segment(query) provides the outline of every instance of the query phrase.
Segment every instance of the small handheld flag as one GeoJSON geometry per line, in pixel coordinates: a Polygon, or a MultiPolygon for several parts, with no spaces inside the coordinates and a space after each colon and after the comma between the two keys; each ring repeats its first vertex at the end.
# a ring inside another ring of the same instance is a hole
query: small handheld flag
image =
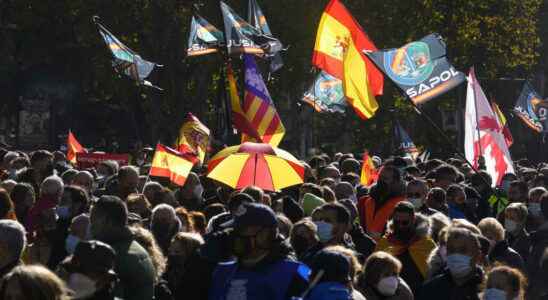
{"type": "Polygon", "coordinates": [[[182,125],[179,132],[179,136],[176,142],[176,147],[179,152],[192,156],[196,156],[199,162],[203,163],[205,158],[209,141],[210,130],[196,117],[192,114],[188,113],[185,121],[182,125]]]}
{"type": "Polygon", "coordinates": [[[68,161],[72,164],[75,165],[77,162],[77,153],[87,153],[87,150],[83,147],[81,145],[71,131],[69,129],[69,131],[66,144],[67,144],[67,152],[66,156],[68,161]]]}
{"type": "Polygon", "coordinates": [[[368,186],[376,182],[378,178],[378,173],[377,169],[376,169],[372,159],[369,155],[370,154],[366,151],[363,155],[363,163],[361,173],[360,181],[362,185],[367,186],[368,186]]]}
{"type": "Polygon", "coordinates": [[[179,186],[183,186],[194,164],[186,158],[179,152],[175,150],[160,144],[157,144],[156,150],[152,162],[149,175],[150,176],[162,177],[169,178],[171,182],[179,186]]]}

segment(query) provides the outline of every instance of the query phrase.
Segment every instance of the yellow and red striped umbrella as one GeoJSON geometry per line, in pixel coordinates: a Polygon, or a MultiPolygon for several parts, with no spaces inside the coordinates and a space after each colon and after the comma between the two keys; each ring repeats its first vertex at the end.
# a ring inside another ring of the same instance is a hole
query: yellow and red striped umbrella
{"type": "Polygon", "coordinates": [[[276,191],[291,186],[303,183],[304,173],[304,167],[295,157],[285,150],[273,147],[268,144],[247,142],[240,145],[229,147],[222,150],[209,160],[208,165],[208,177],[225,184],[236,189],[242,189],[251,185],[257,186],[268,191],[276,191]]]}

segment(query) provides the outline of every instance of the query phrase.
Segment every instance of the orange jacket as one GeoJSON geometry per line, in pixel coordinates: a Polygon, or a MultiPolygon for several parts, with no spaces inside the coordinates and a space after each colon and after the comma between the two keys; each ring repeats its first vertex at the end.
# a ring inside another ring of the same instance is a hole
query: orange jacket
{"type": "Polygon", "coordinates": [[[376,202],[370,195],[359,198],[358,207],[360,222],[365,231],[373,237],[379,239],[384,232],[386,225],[391,216],[396,205],[406,199],[402,196],[394,197],[385,202],[380,208],[376,208],[376,202]]]}

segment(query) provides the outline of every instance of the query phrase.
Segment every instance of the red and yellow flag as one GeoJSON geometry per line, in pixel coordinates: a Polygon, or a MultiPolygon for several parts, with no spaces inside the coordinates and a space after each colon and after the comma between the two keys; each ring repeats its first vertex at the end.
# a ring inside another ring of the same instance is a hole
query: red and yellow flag
{"type": "Polygon", "coordinates": [[[327,6],[320,21],[312,61],[314,65],[335,77],[343,81],[343,88],[348,101],[361,119],[370,119],[379,107],[374,95],[382,95],[384,80],[383,75],[369,59],[363,54],[363,50],[377,51],[376,47],[364,32],[360,26],[339,0],[332,0],[327,6]]]}
{"type": "Polygon", "coordinates": [[[175,150],[160,144],[158,144],[152,162],[149,175],[153,176],[169,178],[171,182],[179,186],[183,186],[194,164],[179,152],[175,150]]]}
{"type": "Polygon", "coordinates": [[[361,173],[360,181],[362,185],[367,186],[368,186],[376,182],[378,177],[378,172],[375,167],[373,162],[367,151],[364,154],[363,159],[363,163],[361,173]]]}
{"type": "Polygon", "coordinates": [[[71,131],[69,129],[69,131],[66,144],[67,144],[67,152],[66,156],[68,161],[73,164],[76,164],[77,160],[76,156],[78,152],[79,153],[87,153],[87,150],[81,146],[81,145],[77,140],[71,131]]]}
{"type": "Polygon", "coordinates": [[[493,102],[492,103],[492,107],[493,111],[496,115],[501,126],[503,135],[504,135],[505,141],[508,147],[510,147],[513,143],[513,137],[511,133],[506,119],[504,115],[500,109],[497,103],[493,102]]]}
{"type": "Polygon", "coordinates": [[[195,155],[200,162],[203,163],[205,158],[209,141],[210,130],[196,117],[192,114],[188,112],[186,119],[179,132],[179,136],[176,142],[176,149],[180,152],[186,155],[195,155]]]}
{"type": "Polygon", "coordinates": [[[242,135],[242,139],[251,139],[248,137],[252,137],[256,139],[260,139],[259,135],[256,129],[254,129],[251,123],[247,118],[246,114],[243,109],[242,106],[237,88],[237,85],[231,65],[227,63],[226,73],[228,81],[229,87],[232,116],[233,125],[242,135]]]}

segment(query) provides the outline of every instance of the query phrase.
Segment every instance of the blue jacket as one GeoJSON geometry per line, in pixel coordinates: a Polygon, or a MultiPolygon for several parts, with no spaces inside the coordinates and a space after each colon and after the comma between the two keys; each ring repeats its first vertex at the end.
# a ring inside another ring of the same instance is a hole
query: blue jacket
{"type": "Polygon", "coordinates": [[[346,286],[340,283],[334,282],[322,282],[317,285],[311,290],[309,294],[304,300],[352,300],[350,289],[346,286]]]}

